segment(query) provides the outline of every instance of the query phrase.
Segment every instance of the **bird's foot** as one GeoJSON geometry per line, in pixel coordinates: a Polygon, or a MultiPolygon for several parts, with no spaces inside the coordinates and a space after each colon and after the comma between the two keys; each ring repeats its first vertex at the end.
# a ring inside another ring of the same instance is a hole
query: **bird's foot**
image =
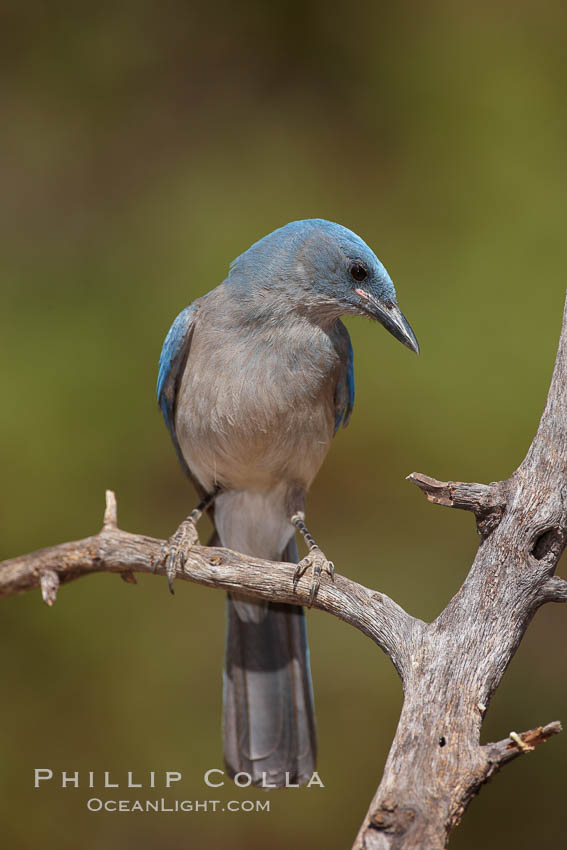
{"type": "Polygon", "coordinates": [[[298,564],[294,576],[294,585],[301,578],[310,567],[313,569],[313,580],[308,604],[311,606],[319,590],[322,572],[327,572],[333,580],[334,574],[334,563],[328,559],[317,545],[313,545],[306,556],[298,564]]]}
{"type": "Polygon", "coordinates": [[[177,570],[182,570],[187,559],[189,553],[193,546],[199,544],[199,539],[195,519],[191,515],[183,521],[171,537],[163,545],[160,554],[153,564],[154,568],[165,565],[167,574],[169,588],[171,593],[174,593],[173,583],[177,570]]]}

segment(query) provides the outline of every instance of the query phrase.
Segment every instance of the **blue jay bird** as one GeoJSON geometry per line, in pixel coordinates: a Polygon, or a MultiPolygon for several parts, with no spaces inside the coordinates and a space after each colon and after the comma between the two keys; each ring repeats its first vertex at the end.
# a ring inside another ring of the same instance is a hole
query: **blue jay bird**
{"type": "MultiPolygon", "coordinates": [[[[374,318],[413,352],[420,351],[414,333],[397,305],[395,290],[387,271],[367,245],[349,229],[328,221],[317,219],[292,222],[270,233],[232,262],[227,279],[184,309],[172,324],[161,351],[157,389],[159,404],[182,466],[203,500],[169,540],[162,555],[171,585],[191,546],[197,542],[196,521],[208,509],[217,530],[212,542],[253,557],[297,563],[296,529],[309,547],[307,556],[297,566],[297,576],[311,566],[313,573],[311,601],[317,592],[323,570],[333,575],[333,568],[305,526],[305,496],[341,423],[347,425],[354,403],[353,352],[349,335],[339,316],[353,314],[374,318]]],[[[223,695],[224,758],[230,775],[246,771],[254,784],[280,785],[307,782],[315,767],[316,738],[308,651],[302,607],[256,601],[231,592],[228,597],[228,627],[223,695]]]]}

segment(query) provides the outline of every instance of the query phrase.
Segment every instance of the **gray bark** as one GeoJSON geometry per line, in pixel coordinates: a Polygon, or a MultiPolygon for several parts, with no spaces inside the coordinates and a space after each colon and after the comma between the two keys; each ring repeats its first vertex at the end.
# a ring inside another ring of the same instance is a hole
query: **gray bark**
{"type": "MultiPolygon", "coordinates": [[[[361,630],[389,655],[403,682],[404,703],[396,733],[380,783],[354,844],[354,850],[435,850],[445,847],[451,829],[458,824],[471,798],[501,766],[562,730],[558,721],[481,747],[480,728],[491,698],[537,609],[547,602],[567,602],[567,582],[553,575],[567,539],[567,303],[560,342],[548,400],[536,435],[523,462],[509,480],[488,485],[438,481],[415,472],[410,477],[433,503],[473,511],[481,538],[478,553],[462,587],[435,621],[426,623],[409,615],[388,597],[341,576],[324,577],[313,605],[342,619],[361,630]]],[[[31,553],[0,564],[0,597],[40,587],[45,601],[52,606],[60,585],[87,574],[105,571],[118,573],[127,581],[135,583],[134,572],[166,574],[163,566],[156,567],[163,541],[117,529],[115,496],[109,490],[103,528],[96,536],[31,553]]],[[[294,584],[294,566],[249,558],[225,549],[194,546],[177,578],[278,602],[308,605],[312,578],[307,574],[294,584]]]]}

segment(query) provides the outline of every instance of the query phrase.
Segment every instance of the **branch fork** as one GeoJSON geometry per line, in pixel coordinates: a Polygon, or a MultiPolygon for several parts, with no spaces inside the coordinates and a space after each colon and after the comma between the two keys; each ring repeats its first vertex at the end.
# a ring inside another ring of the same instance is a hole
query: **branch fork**
{"type": "MultiPolygon", "coordinates": [[[[481,724],[491,699],[535,612],[546,602],[567,602],[567,581],[554,575],[567,536],[567,304],[558,352],[546,406],[534,440],[520,467],[508,480],[484,484],[442,481],[414,472],[408,478],[435,504],[472,511],[482,539],[472,567],[458,592],[433,623],[425,623],[407,613],[390,598],[340,575],[323,579],[312,605],[344,620],[372,639],[390,657],[404,684],[404,705],[382,778],[354,844],[353,850],[438,850],[446,845],[450,831],[458,824],[470,800],[493,774],[508,762],[532,750],[562,730],[558,720],[520,734],[513,732],[499,742],[480,745],[481,724]]],[[[167,574],[164,566],[154,566],[165,542],[148,536],[131,534],[118,528],[116,497],[107,490],[103,529],[93,537],[48,548],[0,564],[0,597],[40,587],[44,601],[53,606],[60,585],[95,572],[114,572],[130,583],[135,583],[135,573],[167,574]]],[[[308,576],[294,582],[295,566],[252,558],[225,549],[194,546],[176,578],[276,602],[308,605],[312,586],[308,576]]]]}

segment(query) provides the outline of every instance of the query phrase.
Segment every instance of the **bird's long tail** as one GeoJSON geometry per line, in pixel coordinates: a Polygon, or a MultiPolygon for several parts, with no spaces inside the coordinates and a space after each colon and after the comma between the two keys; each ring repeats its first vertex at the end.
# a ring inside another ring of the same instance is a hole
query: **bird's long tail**
{"type": "MultiPolygon", "coordinates": [[[[253,784],[279,786],[305,783],[315,770],[316,740],[312,690],[304,613],[302,607],[269,603],[263,616],[243,619],[242,614],[242,601],[232,599],[229,594],[227,602],[228,624],[223,696],[223,733],[225,762],[231,777],[242,771],[250,775],[253,784]]],[[[296,563],[298,559],[296,541],[293,537],[282,556],[282,560],[296,563]]]]}

